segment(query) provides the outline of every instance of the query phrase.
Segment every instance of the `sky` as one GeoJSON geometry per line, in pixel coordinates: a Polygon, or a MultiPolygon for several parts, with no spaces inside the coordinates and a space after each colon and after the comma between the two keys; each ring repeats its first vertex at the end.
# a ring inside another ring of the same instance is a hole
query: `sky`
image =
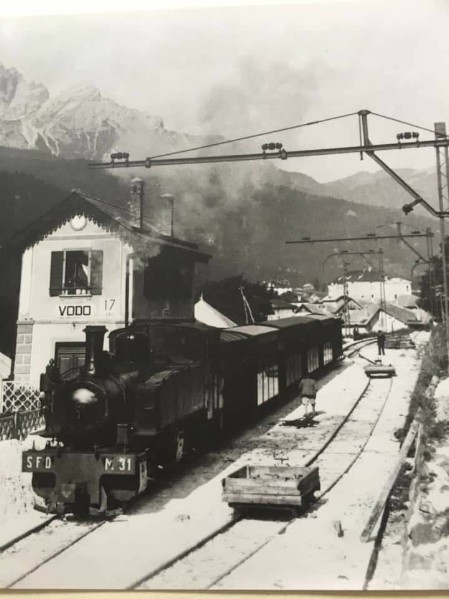
{"type": "MultiPolygon", "coordinates": [[[[47,0],[32,3],[19,0],[11,7],[0,7],[0,59],[6,67],[16,67],[26,78],[45,84],[53,97],[70,86],[88,83],[100,88],[102,94],[124,105],[163,117],[166,128],[191,133],[215,133],[234,138],[367,109],[431,129],[435,121],[449,120],[449,35],[449,3],[445,0],[326,0],[258,3],[208,0],[194,3],[187,0],[104,2],[53,3],[47,0]],[[69,10],[74,14],[54,15],[49,14],[69,10]]],[[[287,150],[359,144],[357,117],[352,117],[260,138],[241,144],[241,152],[258,151],[263,141],[281,141],[287,150]]],[[[303,172],[322,182],[349,176],[360,170],[378,170],[367,158],[361,163],[358,155],[290,160],[281,167],[303,172]]],[[[433,149],[386,153],[382,156],[391,166],[406,168],[434,168],[435,158],[433,149]]],[[[397,132],[415,129],[373,116],[369,119],[372,142],[394,142],[397,132]]],[[[423,131],[420,138],[429,138],[423,131]]]]}

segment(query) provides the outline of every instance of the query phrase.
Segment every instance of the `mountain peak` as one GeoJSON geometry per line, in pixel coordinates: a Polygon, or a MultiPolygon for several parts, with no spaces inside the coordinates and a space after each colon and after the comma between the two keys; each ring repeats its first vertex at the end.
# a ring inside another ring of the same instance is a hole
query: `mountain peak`
{"type": "MultiPolygon", "coordinates": [[[[39,149],[55,155],[69,158],[78,157],[93,159],[101,159],[109,154],[114,147],[125,147],[132,151],[141,151],[142,146],[154,151],[171,151],[191,142],[191,136],[166,130],[162,118],[157,116],[121,105],[109,98],[103,96],[98,88],[90,83],[77,83],[52,98],[44,85],[27,81],[15,67],[7,68],[0,63],[0,145],[25,149],[39,149]]],[[[204,143],[203,139],[195,140],[196,145],[204,143]]]]}
{"type": "Polygon", "coordinates": [[[46,87],[33,81],[26,81],[21,73],[15,67],[7,68],[0,62],[0,118],[8,122],[13,121],[27,117],[36,112],[49,97],[49,93],[46,87]]]}
{"type": "Polygon", "coordinates": [[[57,96],[57,99],[64,99],[68,98],[73,100],[84,101],[93,101],[101,99],[102,95],[99,89],[92,84],[88,83],[78,82],[80,83],[74,84],[57,96]]]}

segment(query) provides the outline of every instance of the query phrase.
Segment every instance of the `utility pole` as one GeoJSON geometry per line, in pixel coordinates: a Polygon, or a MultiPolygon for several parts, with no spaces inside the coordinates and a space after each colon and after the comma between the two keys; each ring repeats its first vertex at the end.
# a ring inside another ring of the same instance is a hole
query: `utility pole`
{"type": "Polygon", "coordinates": [[[380,302],[381,326],[384,331],[386,327],[385,317],[386,311],[385,281],[385,278],[383,262],[383,250],[379,248],[379,265],[380,287],[380,302]]]}
{"type": "MultiPolygon", "coordinates": [[[[427,246],[428,268],[429,284],[431,289],[436,289],[436,279],[434,266],[433,253],[433,247],[432,238],[429,236],[427,239],[427,246]]],[[[430,303],[431,311],[437,315],[439,307],[437,301],[436,294],[430,293],[430,303]]],[[[443,313],[440,308],[441,319],[443,317],[443,313]]],[[[430,229],[426,229],[426,231],[430,231],[430,229]]]]}
{"type": "Polygon", "coordinates": [[[161,196],[161,198],[165,200],[169,203],[170,207],[170,234],[172,238],[174,235],[174,197],[171,193],[166,193],[161,196]]]}
{"type": "Polygon", "coordinates": [[[344,319],[345,331],[347,337],[349,333],[350,322],[349,305],[348,280],[348,272],[347,268],[349,263],[344,260],[343,263],[343,284],[344,306],[344,319]]]}
{"type": "MultiPolygon", "coordinates": [[[[444,313],[446,337],[446,356],[448,359],[447,367],[449,371],[449,321],[448,298],[448,284],[447,269],[445,219],[444,214],[445,208],[449,207],[448,187],[449,177],[449,163],[448,150],[444,151],[440,151],[440,148],[436,147],[437,178],[440,218],[439,216],[440,226],[440,232],[442,257],[444,305],[444,313]]],[[[435,137],[438,139],[446,136],[446,126],[445,122],[435,122],[435,137]]]]}

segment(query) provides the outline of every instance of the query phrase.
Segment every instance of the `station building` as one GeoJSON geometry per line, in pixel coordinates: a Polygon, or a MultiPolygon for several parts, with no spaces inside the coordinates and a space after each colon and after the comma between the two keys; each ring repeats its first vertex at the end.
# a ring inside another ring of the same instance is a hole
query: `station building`
{"type": "Polygon", "coordinates": [[[62,373],[81,366],[84,361],[84,328],[88,325],[104,325],[109,332],[139,318],[194,319],[193,285],[196,265],[207,262],[210,256],[200,251],[196,244],[180,240],[148,223],[143,214],[143,180],[132,179],[127,209],[75,191],[11,239],[4,251],[22,252],[22,260],[16,343],[13,371],[14,382],[38,386],[40,376],[50,359],[54,359],[62,373]]]}

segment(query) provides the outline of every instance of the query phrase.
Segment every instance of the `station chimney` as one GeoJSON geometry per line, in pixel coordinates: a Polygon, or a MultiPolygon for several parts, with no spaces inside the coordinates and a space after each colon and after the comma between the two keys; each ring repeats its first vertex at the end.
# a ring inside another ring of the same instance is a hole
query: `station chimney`
{"type": "Polygon", "coordinates": [[[143,209],[144,187],[144,181],[140,178],[136,177],[131,180],[130,185],[129,212],[130,211],[129,217],[130,223],[134,228],[142,229],[143,221],[143,209]]]}

